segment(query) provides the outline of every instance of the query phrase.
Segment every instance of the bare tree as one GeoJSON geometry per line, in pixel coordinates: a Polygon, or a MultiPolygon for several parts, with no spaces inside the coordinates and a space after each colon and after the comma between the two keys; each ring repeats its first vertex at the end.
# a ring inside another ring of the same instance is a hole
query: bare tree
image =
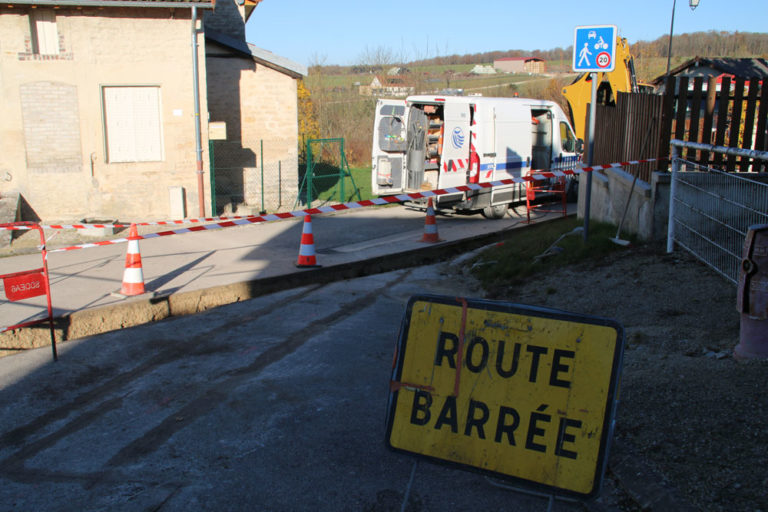
{"type": "Polygon", "coordinates": [[[374,48],[366,46],[362,53],[359,55],[358,60],[359,64],[372,68],[382,68],[393,64],[397,61],[395,53],[391,49],[381,46],[374,48]]]}

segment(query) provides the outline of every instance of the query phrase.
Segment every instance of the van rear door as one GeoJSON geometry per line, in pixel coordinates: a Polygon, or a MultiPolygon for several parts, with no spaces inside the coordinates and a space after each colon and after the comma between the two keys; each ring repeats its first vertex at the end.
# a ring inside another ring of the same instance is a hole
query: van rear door
{"type": "Polygon", "coordinates": [[[444,106],[444,126],[443,149],[440,166],[439,188],[445,188],[458,186],[467,184],[467,176],[469,160],[470,136],[470,107],[468,103],[458,103],[446,102],[444,106]]]}
{"type": "Polygon", "coordinates": [[[406,133],[407,121],[407,113],[405,100],[377,100],[372,151],[372,192],[376,195],[386,195],[403,193],[405,178],[407,139],[406,133]]]}

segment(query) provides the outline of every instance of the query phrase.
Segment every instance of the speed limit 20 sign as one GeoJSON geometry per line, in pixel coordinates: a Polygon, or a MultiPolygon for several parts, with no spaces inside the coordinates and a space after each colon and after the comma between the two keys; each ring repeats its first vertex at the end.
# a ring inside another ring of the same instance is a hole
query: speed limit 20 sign
{"type": "Polygon", "coordinates": [[[608,69],[612,61],[611,56],[606,52],[602,52],[598,54],[596,61],[599,68],[604,69],[608,69]]]}

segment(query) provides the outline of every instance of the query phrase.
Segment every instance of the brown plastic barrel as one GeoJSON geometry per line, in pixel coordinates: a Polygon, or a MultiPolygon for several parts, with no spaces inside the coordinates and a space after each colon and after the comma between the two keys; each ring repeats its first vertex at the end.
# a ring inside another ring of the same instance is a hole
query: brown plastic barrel
{"type": "Polygon", "coordinates": [[[735,357],[739,359],[768,359],[768,223],[750,226],[745,239],[737,293],[737,310],[741,313],[740,330],[740,340],[734,351],[735,357]]]}

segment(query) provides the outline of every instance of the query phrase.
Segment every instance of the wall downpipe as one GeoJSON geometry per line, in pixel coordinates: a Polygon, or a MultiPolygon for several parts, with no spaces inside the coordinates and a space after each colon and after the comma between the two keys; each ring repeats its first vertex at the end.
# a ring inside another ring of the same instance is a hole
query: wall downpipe
{"type": "Polygon", "coordinates": [[[197,182],[198,193],[199,217],[205,217],[204,188],[202,151],[200,115],[200,104],[198,56],[197,27],[197,7],[192,5],[191,18],[191,34],[192,56],[194,107],[195,141],[197,182]]]}

